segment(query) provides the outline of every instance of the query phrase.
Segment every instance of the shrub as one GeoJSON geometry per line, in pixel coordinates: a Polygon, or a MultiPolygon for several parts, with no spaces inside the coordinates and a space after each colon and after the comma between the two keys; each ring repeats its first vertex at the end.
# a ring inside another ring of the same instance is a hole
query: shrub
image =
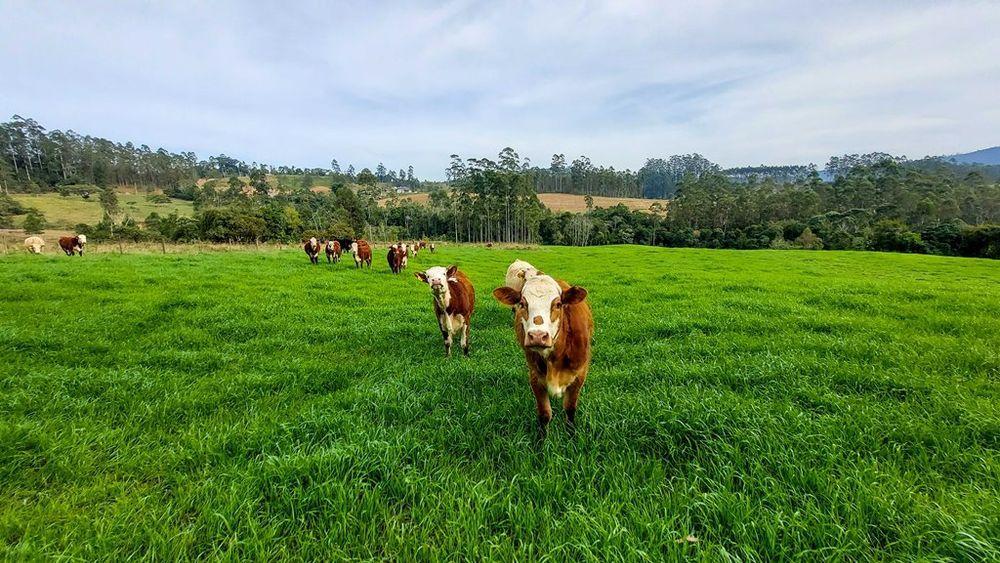
{"type": "Polygon", "coordinates": [[[885,220],[875,224],[872,235],[872,248],[875,250],[910,253],[926,253],[928,248],[918,233],[911,232],[902,222],[895,220],[885,220]]]}
{"type": "Polygon", "coordinates": [[[29,234],[34,234],[41,233],[46,228],[47,223],[43,214],[36,209],[32,208],[28,210],[22,226],[24,231],[29,234]]]}

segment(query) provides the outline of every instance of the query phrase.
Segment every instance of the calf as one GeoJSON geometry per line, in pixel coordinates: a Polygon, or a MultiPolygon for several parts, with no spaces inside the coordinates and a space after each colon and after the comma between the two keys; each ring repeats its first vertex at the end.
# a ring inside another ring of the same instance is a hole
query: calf
{"type": "Polygon", "coordinates": [[[495,289],[493,295],[502,304],[515,307],[514,328],[517,340],[523,351],[528,366],[530,386],[535,397],[539,427],[543,433],[552,417],[549,395],[563,398],[563,404],[569,425],[574,426],[579,395],[588,373],[591,356],[591,343],[594,327],[590,306],[585,302],[587,291],[583,288],[558,281],[547,275],[539,274],[526,279],[520,291],[506,286],[495,289]]]}
{"type": "Polygon", "coordinates": [[[415,272],[416,277],[429,285],[433,298],[435,314],[444,340],[446,355],[450,357],[454,333],[461,333],[460,341],[464,355],[469,356],[469,340],[471,325],[471,317],[474,311],[475,296],[473,286],[465,274],[452,265],[447,268],[441,267],[432,267],[423,272],[415,272]]]}
{"type": "Polygon", "coordinates": [[[400,246],[395,244],[390,246],[387,255],[387,259],[391,272],[398,275],[402,269],[402,263],[404,255],[403,251],[400,246]]]}
{"type": "Polygon", "coordinates": [[[335,240],[328,240],[325,247],[325,253],[329,264],[330,263],[339,263],[341,257],[342,251],[340,243],[335,240]]]}
{"type": "Polygon", "coordinates": [[[29,253],[34,254],[42,254],[45,244],[44,240],[40,237],[36,236],[32,236],[25,239],[24,244],[25,248],[29,253]]]}
{"type": "Polygon", "coordinates": [[[72,256],[77,253],[82,257],[84,253],[84,248],[87,242],[86,236],[81,234],[82,235],[60,237],[58,241],[61,249],[65,252],[67,256],[72,256]]]}
{"type": "Polygon", "coordinates": [[[372,256],[372,251],[371,247],[367,241],[363,239],[357,239],[351,243],[351,252],[355,260],[356,268],[362,268],[366,263],[369,268],[371,268],[372,256]]]}
{"type": "Polygon", "coordinates": [[[304,243],[304,250],[313,265],[318,265],[319,261],[320,245],[314,236],[304,243]]]}

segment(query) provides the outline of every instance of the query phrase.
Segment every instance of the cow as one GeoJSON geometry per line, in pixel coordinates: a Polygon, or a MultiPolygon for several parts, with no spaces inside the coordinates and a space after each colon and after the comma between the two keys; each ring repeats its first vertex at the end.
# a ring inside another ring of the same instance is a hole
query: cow
{"type": "Polygon", "coordinates": [[[529,263],[519,259],[511,263],[507,270],[505,278],[505,286],[513,289],[520,292],[526,279],[532,276],[542,273],[529,263]]]}
{"type": "Polygon", "coordinates": [[[398,245],[390,245],[387,255],[387,259],[391,272],[398,275],[402,269],[402,263],[404,255],[402,248],[398,245]]]}
{"type": "Polygon", "coordinates": [[[366,264],[371,269],[372,255],[372,248],[366,240],[362,239],[357,239],[351,243],[351,252],[355,260],[356,268],[361,268],[366,264]]]}
{"type": "Polygon", "coordinates": [[[435,245],[433,242],[429,244],[429,249],[431,253],[434,253],[435,251],[435,245]]]}
{"type": "Polygon", "coordinates": [[[42,254],[45,244],[44,240],[40,237],[36,236],[32,236],[25,239],[24,244],[25,249],[32,254],[42,254]]]}
{"type": "Polygon", "coordinates": [[[408,264],[409,252],[409,247],[404,243],[400,243],[401,255],[400,268],[403,269],[407,268],[408,264]]]}
{"type": "Polygon", "coordinates": [[[465,274],[458,270],[457,266],[452,265],[447,268],[438,266],[429,268],[424,272],[415,272],[416,278],[429,285],[433,298],[435,315],[444,341],[446,356],[450,357],[454,334],[461,333],[460,342],[465,356],[469,356],[469,341],[471,326],[471,317],[474,311],[475,295],[473,286],[465,274]]]}
{"type": "Polygon", "coordinates": [[[319,261],[320,245],[314,236],[304,243],[304,250],[313,265],[318,265],[319,261]]]}
{"type": "Polygon", "coordinates": [[[552,418],[549,396],[562,397],[568,425],[574,429],[579,395],[587,376],[591,358],[591,341],[594,329],[593,317],[589,305],[585,301],[588,292],[583,287],[573,286],[544,274],[538,274],[525,279],[521,291],[505,286],[495,289],[492,294],[502,304],[515,307],[514,329],[517,341],[523,351],[529,372],[529,383],[535,398],[539,431],[542,436],[552,418]]]}
{"type": "Polygon", "coordinates": [[[335,240],[330,240],[326,242],[325,249],[325,253],[329,264],[330,263],[339,263],[342,252],[342,248],[339,242],[335,240]]]}
{"type": "Polygon", "coordinates": [[[66,254],[68,256],[72,256],[77,253],[82,257],[84,253],[84,248],[87,242],[86,235],[79,234],[81,235],[60,237],[58,241],[61,248],[66,254]]]}
{"type": "Polygon", "coordinates": [[[419,242],[419,248],[422,250],[426,248],[427,246],[427,245],[426,241],[422,240],[420,241],[419,242]]]}

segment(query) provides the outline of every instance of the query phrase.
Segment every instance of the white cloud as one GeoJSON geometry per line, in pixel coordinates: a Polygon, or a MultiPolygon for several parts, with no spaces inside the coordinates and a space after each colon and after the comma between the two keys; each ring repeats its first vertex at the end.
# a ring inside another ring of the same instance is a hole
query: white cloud
{"type": "Polygon", "coordinates": [[[706,2],[607,1],[586,3],[474,2],[376,4],[359,2],[301,4],[277,3],[0,3],[0,113],[29,115],[48,126],[207,154],[223,152],[249,160],[325,167],[331,157],[360,166],[413,164],[424,177],[441,177],[449,154],[493,155],[506,144],[543,164],[554,151],[635,170],[646,157],[697,151],[726,165],[822,161],[834,153],[880,150],[914,156],[952,152],[997,144],[1000,118],[995,102],[1000,85],[1000,4],[984,2],[896,3],[706,2]]]}

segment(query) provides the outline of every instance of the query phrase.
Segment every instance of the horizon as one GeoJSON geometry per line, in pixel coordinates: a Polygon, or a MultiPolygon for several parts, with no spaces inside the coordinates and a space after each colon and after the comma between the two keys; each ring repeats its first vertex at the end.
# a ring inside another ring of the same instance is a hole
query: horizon
{"type": "Polygon", "coordinates": [[[597,2],[574,8],[547,6],[517,10],[507,3],[450,2],[434,8],[413,4],[351,10],[349,4],[284,7],[225,3],[213,6],[88,4],[62,6],[9,2],[0,29],[0,69],[8,85],[0,94],[2,112],[33,118],[45,127],[207,156],[226,154],[247,162],[325,169],[335,157],[343,168],[414,167],[418,178],[442,180],[451,155],[492,158],[507,145],[543,168],[554,153],[589,157],[594,163],[635,170],[648,158],[696,152],[724,167],[824,163],[832,155],[881,151],[914,159],[996,147],[1000,113],[993,100],[999,88],[1000,5],[973,1],[939,5],[927,2],[895,3],[873,7],[857,2],[819,7],[774,1],[765,6],[696,3],[683,9],[648,2],[597,2]],[[207,22],[228,22],[211,25],[210,37],[197,32],[207,22]]]}

